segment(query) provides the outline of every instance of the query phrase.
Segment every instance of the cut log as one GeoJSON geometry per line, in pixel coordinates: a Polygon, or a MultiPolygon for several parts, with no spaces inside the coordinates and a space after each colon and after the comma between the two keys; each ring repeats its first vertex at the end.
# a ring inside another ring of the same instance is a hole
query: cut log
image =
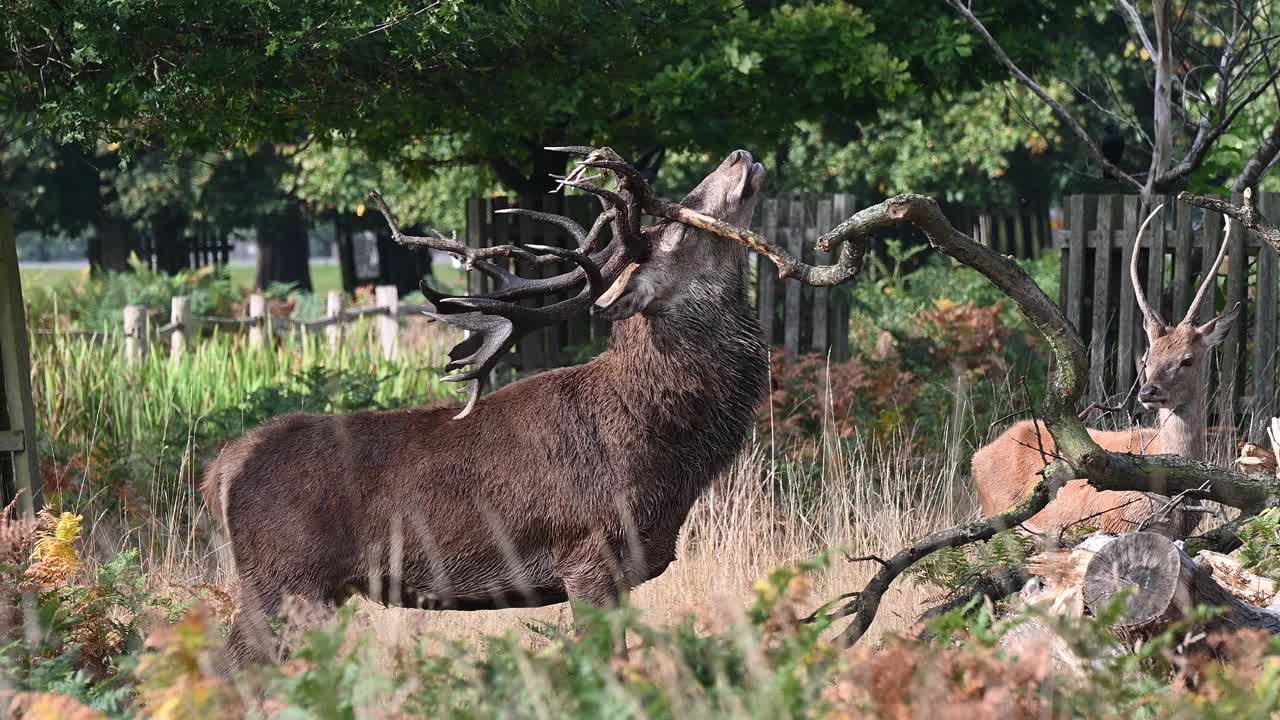
{"type": "Polygon", "coordinates": [[[1095,616],[1122,593],[1126,593],[1115,627],[1139,635],[1149,636],[1159,632],[1197,606],[1203,605],[1218,608],[1220,613],[1203,627],[1205,631],[1244,628],[1258,629],[1273,634],[1280,632],[1280,612],[1251,605],[1239,599],[1215,580],[1211,570],[1200,567],[1179,547],[1165,537],[1152,533],[1138,532],[1119,537],[1102,548],[1090,562],[1084,578],[1083,593],[1086,606],[1095,616]]]}

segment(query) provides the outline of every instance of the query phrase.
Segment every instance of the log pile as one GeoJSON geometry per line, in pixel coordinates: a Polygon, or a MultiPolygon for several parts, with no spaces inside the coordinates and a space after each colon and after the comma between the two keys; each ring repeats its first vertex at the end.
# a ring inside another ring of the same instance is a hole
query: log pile
{"type": "MultiPolygon", "coordinates": [[[[1019,594],[1021,603],[1046,615],[1070,617],[1108,613],[1119,642],[1128,645],[1148,639],[1185,620],[1195,608],[1205,606],[1219,609],[1213,617],[1198,624],[1188,636],[1203,637],[1218,631],[1250,629],[1273,634],[1280,633],[1280,603],[1275,582],[1248,572],[1232,557],[1202,550],[1194,559],[1178,544],[1156,533],[1139,532],[1118,536],[1095,534],[1075,548],[1041,554],[1027,564],[1034,577],[1019,594]]],[[[1048,650],[1063,670],[1081,670],[1085,661],[1074,654],[1048,623],[1032,619],[1005,635],[1001,645],[1014,656],[1048,650]]]]}

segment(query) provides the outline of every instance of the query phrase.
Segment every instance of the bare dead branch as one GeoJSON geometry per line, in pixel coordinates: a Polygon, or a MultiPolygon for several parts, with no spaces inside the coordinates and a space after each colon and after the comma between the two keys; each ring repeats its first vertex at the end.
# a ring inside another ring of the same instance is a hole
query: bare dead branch
{"type": "Polygon", "coordinates": [[[936,532],[900,551],[889,559],[853,600],[838,611],[838,617],[853,615],[853,619],[840,636],[840,643],[847,647],[857,642],[866,632],[874,620],[884,594],[898,577],[918,561],[938,550],[961,546],[988,539],[1002,531],[1020,524],[1044,508],[1056,492],[1057,483],[1046,478],[1037,484],[1033,491],[1016,506],[1007,512],[969,524],[936,532]]]}
{"type": "Polygon", "coordinates": [[[1243,205],[1238,207],[1224,200],[1186,192],[1179,193],[1178,199],[1188,204],[1216,212],[1240,222],[1245,228],[1255,233],[1276,251],[1280,253],[1280,230],[1256,208],[1251,189],[1245,189],[1243,205]]]}

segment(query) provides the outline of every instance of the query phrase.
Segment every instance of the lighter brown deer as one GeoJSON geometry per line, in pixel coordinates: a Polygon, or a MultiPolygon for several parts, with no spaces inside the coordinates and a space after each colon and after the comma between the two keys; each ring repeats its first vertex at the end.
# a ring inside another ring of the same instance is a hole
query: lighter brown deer
{"type": "MultiPolygon", "coordinates": [[[[1240,310],[1239,304],[1199,326],[1193,321],[1202,303],[1211,297],[1215,279],[1229,243],[1230,225],[1215,261],[1180,323],[1169,326],[1148,302],[1137,274],[1138,249],[1149,225],[1162,206],[1155,209],[1140,226],[1129,270],[1148,341],[1137,397],[1145,409],[1158,411],[1156,427],[1135,427],[1118,431],[1088,430],[1096,443],[1107,451],[1143,454],[1171,454],[1199,460],[1205,457],[1207,370],[1212,348],[1222,342],[1240,310]]],[[[1110,532],[1128,532],[1143,527],[1176,536],[1186,536],[1195,528],[1196,516],[1177,507],[1169,507],[1169,499],[1156,493],[1097,491],[1082,478],[1067,482],[1046,507],[1023,525],[1035,533],[1059,532],[1069,528],[1087,526],[1110,532]]],[[[1032,491],[1055,448],[1052,437],[1039,422],[1023,421],[1013,425],[972,457],[972,474],[984,516],[991,516],[1008,510],[1032,491]]]]}

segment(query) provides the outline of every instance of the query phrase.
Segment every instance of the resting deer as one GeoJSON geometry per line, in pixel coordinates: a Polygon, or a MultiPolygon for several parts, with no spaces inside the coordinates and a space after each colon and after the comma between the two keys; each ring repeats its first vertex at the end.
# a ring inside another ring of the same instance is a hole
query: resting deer
{"type": "MultiPolygon", "coordinates": [[[[562,181],[600,195],[610,207],[588,233],[567,218],[516,210],[567,229],[580,243],[580,250],[501,248],[469,253],[467,261],[497,279],[497,290],[481,297],[449,297],[429,291],[441,320],[471,332],[451,353],[449,369],[472,368],[452,379],[474,381],[465,410],[442,406],[336,415],[298,413],[275,418],[228,445],[207,469],[201,492],[225,530],[239,577],[240,606],[227,643],[235,664],[272,660],[274,642],[266,622],[287,594],[334,604],[357,592],[389,605],[460,610],[539,606],[577,599],[600,607],[616,604],[622,593],[662,573],[675,556],[677,536],[692,504],[741,449],[767,385],[767,350],[747,295],[746,252],[733,242],[669,221],[641,230],[636,208],[622,197],[639,176],[619,174],[619,192],[596,187],[576,173],[562,181]],[[520,334],[588,308],[613,323],[608,350],[584,365],[547,371],[513,383],[479,400],[479,383],[520,334]],[[534,260],[569,259],[579,267],[559,277],[525,280],[480,259],[506,254],[534,260]],[[514,301],[582,286],[577,296],[539,309],[514,301]],[[603,249],[595,248],[607,223],[614,236],[603,249]]],[[[683,200],[684,205],[741,228],[749,225],[764,179],[764,168],[741,149],[732,153],[683,200]]],[[[406,237],[376,194],[397,241],[444,248],[451,240],[406,237]]]]}
{"type": "MultiPolygon", "coordinates": [[[[1155,428],[1136,427],[1118,431],[1089,430],[1096,444],[1112,452],[1179,455],[1200,460],[1205,456],[1206,408],[1206,373],[1212,347],[1221,343],[1240,310],[1239,305],[1199,326],[1193,322],[1198,310],[1210,293],[1230,240],[1230,224],[1216,259],[1180,323],[1170,327],[1147,301],[1137,274],[1138,249],[1149,223],[1162,208],[1158,207],[1144,221],[1137,234],[1130,270],[1136,299],[1143,316],[1149,348],[1144,359],[1137,398],[1147,410],[1158,409],[1158,422],[1155,428]]],[[[1168,499],[1154,493],[1097,491],[1082,478],[1065,483],[1053,501],[1023,525],[1037,534],[1085,524],[1107,532],[1128,532],[1146,523],[1153,529],[1177,536],[1186,536],[1195,528],[1195,516],[1176,507],[1165,513],[1168,499]]],[[[989,516],[1008,510],[1032,490],[1055,447],[1052,438],[1040,422],[1024,421],[1015,424],[973,456],[972,472],[983,514],[989,516]]]]}

